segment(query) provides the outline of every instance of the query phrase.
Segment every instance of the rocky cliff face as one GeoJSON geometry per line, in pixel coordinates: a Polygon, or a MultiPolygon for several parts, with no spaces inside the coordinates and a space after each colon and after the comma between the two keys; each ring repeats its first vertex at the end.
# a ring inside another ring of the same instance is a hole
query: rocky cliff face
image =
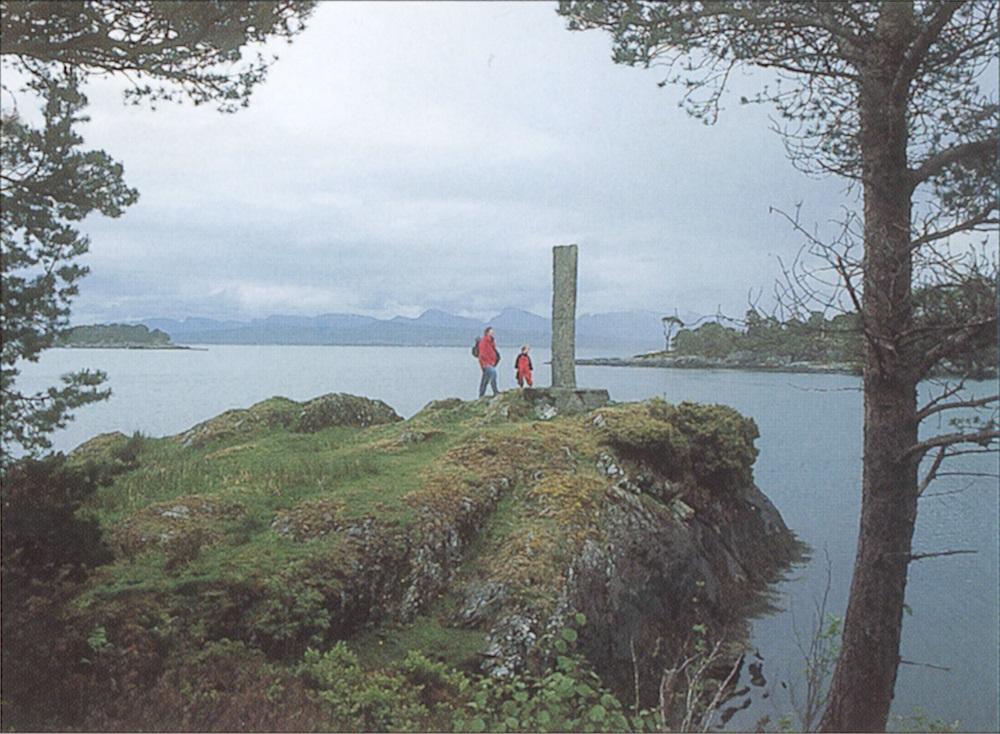
{"type": "MultiPolygon", "coordinates": [[[[77,597],[67,620],[83,641],[101,630],[103,653],[89,656],[87,676],[148,689],[209,642],[230,639],[262,653],[276,664],[293,665],[309,647],[325,650],[338,640],[378,639],[378,646],[420,625],[424,653],[437,656],[448,638],[480,640],[449,663],[500,678],[551,663],[539,641],[558,632],[579,612],[587,616],[579,647],[609,685],[631,692],[637,674],[644,699],[655,701],[658,671],[674,663],[696,626],[714,638],[737,639],[749,602],[794,557],[795,541],[770,502],[752,483],[754,423],[723,406],[668,405],[662,401],[606,406],[577,416],[559,416],[533,405],[530,394],[513,392],[478,402],[438,401],[405,422],[377,401],[335,395],[302,404],[276,398],[244,411],[232,411],[173,438],[147,442],[132,469],[119,477],[93,503],[119,558],[96,573],[77,597]]],[[[82,455],[94,460],[94,443],[82,455]]]]}

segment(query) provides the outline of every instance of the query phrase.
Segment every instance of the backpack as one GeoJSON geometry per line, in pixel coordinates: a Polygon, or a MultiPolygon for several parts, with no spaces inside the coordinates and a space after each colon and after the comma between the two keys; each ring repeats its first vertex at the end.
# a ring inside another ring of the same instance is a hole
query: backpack
{"type": "Polygon", "coordinates": [[[473,346],[471,350],[472,356],[477,357],[478,359],[479,354],[479,350],[480,338],[476,338],[473,346]]]}

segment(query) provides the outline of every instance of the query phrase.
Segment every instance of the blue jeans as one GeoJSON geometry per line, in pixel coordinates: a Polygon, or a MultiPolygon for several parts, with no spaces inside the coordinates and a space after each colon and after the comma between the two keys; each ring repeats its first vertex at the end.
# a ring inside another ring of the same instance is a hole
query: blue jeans
{"type": "Polygon", "coordinates": [[[488,385],[491,387],[494,395],[498,395],[497,380],[497,372],[495,366],[482,366],[482,376],[479,389],[479,396],[480,398],[484,396],[488,385]]]}

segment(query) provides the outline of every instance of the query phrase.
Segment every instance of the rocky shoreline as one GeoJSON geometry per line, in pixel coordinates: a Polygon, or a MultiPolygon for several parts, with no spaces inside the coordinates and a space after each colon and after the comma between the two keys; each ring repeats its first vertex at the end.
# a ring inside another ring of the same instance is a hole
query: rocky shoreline
{"type": "MultiPolygon", "coordinates": [[[[129,349],[152,350],[190,350],[196,349],[188,346],[170,344],[152,344],[134,343],[130,344],[114,343],[64,344],[56,344],[57,348],[74,349],[129,349]]],[[[208,351],[204,349],[197,349],[200,351],[208,351]]]]}
{"type": "MultiPolygon", "coordinates": [[[[584,366],[639,367],[646,368],[724,370],[810,374],[841,374],[858,376],[862,375],[862,365],[854,363],[793,361],[779,356],[765,359],[752,358],[740,353],[723,358],[710,358],[690,355],[668,356],[662,352],[628,357],[612,357],[578,358],[575,364],[584,366]]],[[[962,377],[974,380],[997,379],[998,371],[983,369],[967,373],[960,370],[939,367],[931,373],[931,377],[953,378],[962,377]]]]}
{"type": "Polygon", "coordinates": [[[653,354],[621,358],[615,357],[581,358],[576,360],[576,365],[591,366],[641,367],[684,369],[724,369],[748,371],[841,374],[861,375],[861,365],[846,363],[824,363],[793,361],[777,357],[765,360],[744,358],[739,356],[720,358],[711,358],[696,356],[668,356],[660,354],[653,354]]]}

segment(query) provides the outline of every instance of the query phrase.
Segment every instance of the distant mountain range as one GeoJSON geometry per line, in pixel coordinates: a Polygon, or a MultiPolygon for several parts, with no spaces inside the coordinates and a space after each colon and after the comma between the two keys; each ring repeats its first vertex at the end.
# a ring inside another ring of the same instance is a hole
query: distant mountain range
{"type": "MultiPolygon", "coordinates": [[[[432,309],[415,318],[399,316],[383,319],[353,314],[325,314],[313,317],[275,315],[249,321],[224,321],[202,318],[178,320],[153,318],[141,321],[145,326],[166,332],[176,344],[235,344],[469,346],[488,324],[495,327],[499,343],[509,348],[524,343],[545,346],[549,345],[551,330],[549,319],[517,308],[507,308],[487,322],[432,309]]],[[[577,345],[586,348],[630,347],[639,351],[663,349],[664,341],[661,314],[650,311],[625,312],[581,315],[576,320],[577,345]]]]}

